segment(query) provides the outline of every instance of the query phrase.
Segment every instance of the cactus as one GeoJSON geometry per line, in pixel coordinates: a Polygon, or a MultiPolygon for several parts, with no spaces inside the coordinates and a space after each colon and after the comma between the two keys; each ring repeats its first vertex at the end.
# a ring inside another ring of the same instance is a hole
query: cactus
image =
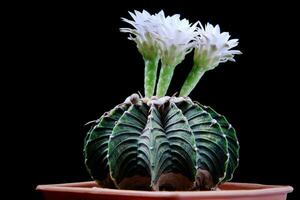
{"type": "Polygon", "coordinates": [[[181,190],[204,189],[211,189],[223,182],[230,180],[238,164],[238,155],[239,147],[235,131],[224,116],[218,114],[212,108],[201,105],[186,97],[166,97],[148,100],[144,98],[140,99],[134,94],[126,101],[103,115],[89,132],[86,138],[84,150],[87,168],[94,179],[103,187],[115,187],[123,189],[181,190]],[[182,176],[186,179],[183,185],[182,176]]]}
{"type": "Polygon", "coordinates": [[[229,40],[229,33],[221,33],[218,26],[214,27],[208,23],[204,30],[200,22],[190,26],[187,20],[180,20],[178,15],[165,17],[162,11],[155,15],[151,15],[145,11],[141,13],[136,11],[130,14],[135,21],[122,19],[136,28],[134,29],[124,28],[120,31],[133,34],[128,38],[136,42],[139,51],[143,56],[145,63],[144,91],[145,96],[133,94],[120,104],[108,112],[104,113],[93,125],[85,138],[84,147],[84,154],[86,167],[91,176],[101,187],[125,189],[162,191],[163,190],[209,190],[217,188],[219,184],[231,180],[239,162],[239,145],[235,130],[223,115],[219,114],[212,108],[191,100],[188,96],[205,72],[214,68],[220,63],[229,60],[233,61],[233,55],[241,53],[236,50],[229,50],[237,45],[237,40],[229,40]],[[179,97],[173,96],[166,96],[175,68],[193,48],[195,49],[194,58],[194,65],[181,90],[179,97]],[[159,67],[161,62],[159,81],[156,85],[156,77],[159,67]],[[156,96],[153,95],[156,86],[156,96]],[[199,23],[201,27],[196,27],[199,23]]]}

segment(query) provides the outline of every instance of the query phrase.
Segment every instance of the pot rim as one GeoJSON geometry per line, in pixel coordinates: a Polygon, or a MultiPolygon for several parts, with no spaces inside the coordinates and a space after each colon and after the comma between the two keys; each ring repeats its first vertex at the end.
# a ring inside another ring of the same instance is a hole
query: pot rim
{"type": "Polygon", "coordinates": [[[147,191],[127,190],[113,189],[103,188],[99,188],[93,180],[88,182],[66,183],[58,184],[42,185],[38,185],[36,189],[39,191],[48,191],[80,193],[85,193],[107,195],[127,196],[160,197],[213,197],[229,197],[262,196],[266,196],[280,194],[285,194],[289,193],[293,191],[293,187],[289,186],[273,185],[267,185],[252,183],[244,183],[230,182],[222,184],[221,188],[224,190],[212,191],[147,191]],[[235,188],[233,189],[225,189],[227,188],[235,188]]]}

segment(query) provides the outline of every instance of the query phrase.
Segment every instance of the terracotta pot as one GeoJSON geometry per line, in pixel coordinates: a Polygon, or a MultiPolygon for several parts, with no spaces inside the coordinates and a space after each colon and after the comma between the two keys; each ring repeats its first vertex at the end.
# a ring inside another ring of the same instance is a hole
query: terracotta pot
{"type": "Polygon", "coordinates": [[[41,192],[45,200],[64,200],[68,199],[77,200],[138,200],[162,199],[167,200],[241,200],[285,200],[288,193],[292,192],[293,188],[289,186],[279,186],[267,185],[244,183],[226,183],[222,185],[218,191],[210,191],[174,192],[163,192],[141,191],[121,190],[101,188],[97,187],[96,183],[92,182],[81,182],[79,183],[53,184],[54,185],[40,185],[37,187],[37,191],[41,192]]]}

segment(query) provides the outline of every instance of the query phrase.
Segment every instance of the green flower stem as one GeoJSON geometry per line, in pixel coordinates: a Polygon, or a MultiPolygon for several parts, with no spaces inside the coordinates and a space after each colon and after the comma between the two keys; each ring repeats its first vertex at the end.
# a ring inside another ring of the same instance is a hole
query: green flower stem
{"type": "Polygon", "coordinates": [[[185,81],[181,89],[179,97],[180,96],[188,96],[190,93],[195,87],[205,72],[202,67],[201,67],[194,65],[192,69],[188,75],[188,76],[185,81]]]}
{"type": "Polygon", "coordinates": [[[156,77],[157,73],[158,63],[159,59],[155,59],[151,60],[145,60],[145,66],[144,83],[145,97],[151,98],[149,97],[153,96],[156,82],[156,77]]]}
{"type": "Polygon", "coordinates": [[[175,67],[171,66],[162,65],[160,72],[159,79],[157,87],[156,94],[158,97],[162,97],[166,95],[167,91],[171,81],[174,71],[175,67]]]}

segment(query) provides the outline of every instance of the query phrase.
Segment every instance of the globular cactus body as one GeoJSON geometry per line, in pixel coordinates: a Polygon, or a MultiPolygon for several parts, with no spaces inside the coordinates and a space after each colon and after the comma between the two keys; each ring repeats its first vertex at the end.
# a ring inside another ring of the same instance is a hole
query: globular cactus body
{"type": "Polygon", "coordinates": [[[238,164],[239,146],[235,131],[224,116],[220,115],[210,108],[192,101],[186,97],[164,97],[157,99],[139,99],[136,95],[132,95],[123,103],[117,106],[109,112],[104,114],[96,123],[87,134],[84,146],[85,163],[90,174],[102,187],[129,189],[158,190],[205,190],[215,188],[218,184],[230,180],[238,164]]]}

